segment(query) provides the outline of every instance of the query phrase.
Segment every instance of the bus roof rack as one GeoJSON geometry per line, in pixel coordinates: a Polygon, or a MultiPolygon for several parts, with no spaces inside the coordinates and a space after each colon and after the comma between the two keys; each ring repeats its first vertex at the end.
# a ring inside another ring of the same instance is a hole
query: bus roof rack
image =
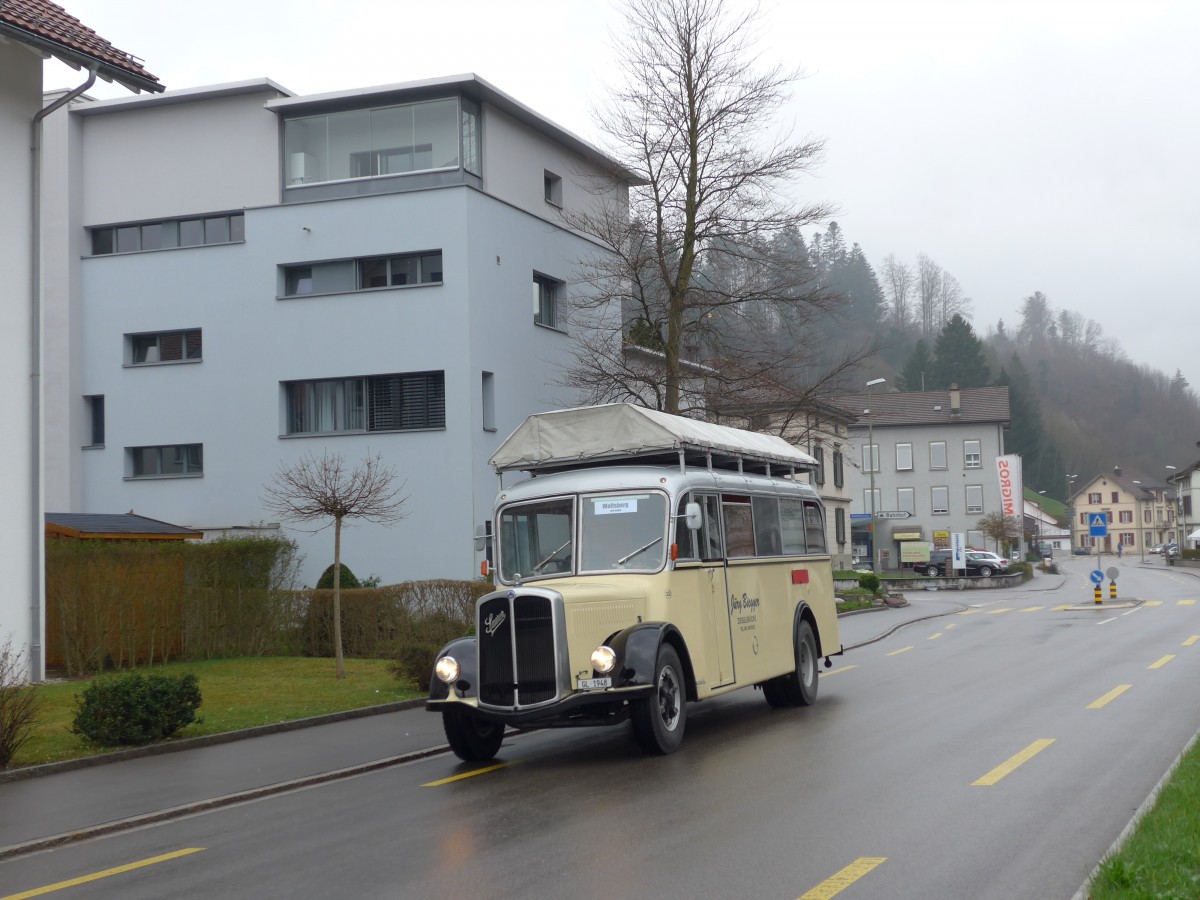
{"type": "Polygon", "coordinates": [[[621,464],[676,464],[775,475],[815,469],[818,460],[779,437],[705,422],[624,403],[597,406],[575,408],[531,415],[503,442],[489,461],[498,474],[508,471],[526,471],[534,475],[569,469],[621,464]]]}

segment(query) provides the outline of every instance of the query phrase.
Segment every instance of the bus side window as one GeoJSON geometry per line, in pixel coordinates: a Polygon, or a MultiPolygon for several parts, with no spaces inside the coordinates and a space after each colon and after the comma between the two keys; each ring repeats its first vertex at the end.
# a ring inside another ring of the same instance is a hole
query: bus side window
{"type": "Polygon", "coordinates": [[[805,529],[808,551],[812,553],[826,553],[826,545],[823,518],[820,506],[815,501],[804,501],[804,511],[805,529]]]}
{"type": "Polygon", "coordinates": [[[802,501],[798,499],[787,498],[780,500],[780,512],[783,542],[783,553],[791,555],[798,555],[806,553],[804,510],[802,501]]]}
{"type": "Polygon", "coordinates": [[[756,556],[775,556],[783,552],[779,524],[779,503],[775,497],[752,496],[752,506],[756,556]]]}
{"type": "Polygon", "coordinates": [[[674,535],[674,541],[677,546],[679,559],[697,559],[698,555],[695,549],[697,537],[702,533],[702,529],[694,532],[687,526],[686,517],[686,505],[694,499],[689,493],[684,493],[680,497],[676,512],[674,535]]]}
{"type": "Polygon", "coordinates": [[[719,497],[715,495],[694,495],[693,499],[701,504],[703,516],[703,525],[696,535],[702,560],[709,561],[722,560],[724,556],[724,549],[721,535],[719,497]]]}

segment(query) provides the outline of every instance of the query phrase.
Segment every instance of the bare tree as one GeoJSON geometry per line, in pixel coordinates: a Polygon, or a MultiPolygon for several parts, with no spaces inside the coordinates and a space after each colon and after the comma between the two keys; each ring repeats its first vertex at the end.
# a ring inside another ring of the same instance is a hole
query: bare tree
{"type": "MultiPolygon", "coordinates": [[[[814,362],[803,353],[812,348],[814,317],[828,315],[839,303],[820,289],[807,253],[796,252],[788,237],[831,215],[828,204],[788,202],[789,185],[820,162],[825,142],[815,139],[768,138],[765,131],[799,75],[776,67],[760,71],[750,44],[757,11],[737,12],[722,0],[628,0],[619,60],[626,79],[598,117],[631,184],[628,200],[600,194],[590,210],[565,217],[606,249],[582,263],[582,279],[588,286],[572,310],[573,330],[581,341],[577,361],[566,375],[565,383],[592,397],[639,400],[676,414],[685,409],[716,380],[724,385],[760,371],[799,373],[814,362]],[[722,361],[738,359],[740,374],[728,375],[722,361]],[[636,347],[635,360],[625,358],[629,345],[636,347]]],[[[867,355],[871,348],[852,348],[831,367],[867,355]]]]}
{"type": "Polygon", "coordinates": [[[37,691],[37,686],[28,683],[29,670],[22,658],[23,654],[13,649],[10,639],[6,639],[0,646],[0,770],[5,769],[22,746],[31,739],[41,705],[41,698],[37,691]]]}
{"type": "Polygon", "coordinates": [[[959,315],[966,319],[970,318],[971,299],[966,296],[960,283],[957,278],[943,268],[937,294],[938,318],[938,327],[943,328],[955,315],[959,315]]]}
{"type": "Polygon", "coordinates": [[[993,540],[999,553],[1003,544],[1007,545],[1021,538],[1023,529],[1022,520],[1016,516],[1008,516],[1000,512],[987,513],[978,520],[976,527],[987,537],[993,540]]]}
{"type": "Polygon", "coordinates": [[[309,453],[291,465],[281,465],[261,500],[265,508],[290,521],[306,522],[329,521],[314,531],[334,526],[334,564],[333,633],[337,680],[345,677],[341,627],[341,572],[340,551],[343,520],[353,518],[388,526],[405,517],[403,506],[408,498],[400,496],[404,483],[397,486],[395,468],[383,465],[382,455],[368,456],[358,465],[348,470],[342,455],[325,452],[318,458],[309,453]]]}
{"type": "Polygon", "coordinates": [[[935,336],[940,329],[937,319],[937,299],[942,279],[943,269],[932,258],[922,253],[917,256],[918,287],[920,306],[920,322],[922,335],[927,338],[935,336]]]}
{"type": "Polygon", "coordinates": [[[881,272],[883,287],[890,304],[893,322],[898,328],[903,329],[911,325],[913,312],[910,307],[915,280],[915,276],[911,266],[898,260],[893,252],[884,258],[881,272]]]}

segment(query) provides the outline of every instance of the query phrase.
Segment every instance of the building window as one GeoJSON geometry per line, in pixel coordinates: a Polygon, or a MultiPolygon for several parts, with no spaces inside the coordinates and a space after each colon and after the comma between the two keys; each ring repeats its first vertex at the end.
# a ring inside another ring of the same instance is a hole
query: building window
{"type": "Polygon", "coordinates": [[[965,485],[966,512],[969,514],[981,514],[983,511],[983,489],[982,485],[965,485]]]}
{"type": "Polygon", "coordinates": [[[91,228],[92,255],[103,255],[216,244],[239,243],[245,241],[243,212],[185,219],[174,219],[119,226],[91,228]]]}
{"type": "Polygon", "coordinates": [[[127,335],[128,361],[130,365],[149,365],[176,362],[197,362],[202,360],[202,333],[200,328],[180,331],[136,334],[127,335]]]}
{"type": "Polygon", "coordinates": [[[283,384],[286,400],[286,433],[290,435],[415,430],[445,427],[444,373],[439,371],[309,381],[287,382],[283,384]]]}
{"type": "Polygon", "coordinates": [[[896,467],[896,471],[911,471],[913,467],[912,443],[899,443],[895,445],[896,467]]]}
{"type": "Polygon", "coordinates": [[[126,448],[131,478],[177,477],[201,475],[203,471],[203,459],[202,444],[135,447],[126,448]]]}
{"type": "Polygon", "coordinates": [[[840,449],[835,449],[833,455],[834,485],[839,488],[844,486],[844,458],[840,449]]]}
{"type": "Polygon", "coordinates": [[[557,207],[562,208],[562,181],[561,177],[545,169],[544,174],[544,197],[545,201],[557,207]]]}
{"type": "Polygon", "coordinates": [[[813,472],[813,479],[815,484],[822,487],[825,483],[824,447],[818,444],[812,447],[812,454],[816,460],[817,464],[813,472]]]}
{"type": "Polygon", "coordinates": [[[862,464],[864,473],[877,473],[880,471],[879,466],[879,444],[864,444],[861,449],[862,453],[862,464]]]}
{"type": "Polygon", "coordinates": [[[915,489],[910,487],[897,488],[897,510],[915,514],[915,489]]]}
{"type": "Polygon", "coordinates": [[[835,517],[835,540],[840,546],[846,542],[846,532],[845,511],[841,506],[834,509],[835,517]]]}
{"type": "Polygon", "coordinates": [[[553,328],[558,328],[558,304],[560,289],[562,282],[534,273],[533,278],[533,303],[534,323],[553,328]]]}
{"type": "Polygon", "coordinates": [[[1089,493],[1087,496],[1087,501],[1089,505],[1094,504],[1098,505],[1098,504],[1102,503],[1102,494],[1098,492],[1094,493],[1089,493]]]}
{"type": "Polygon", "coordinates": [[[1119,522],[1123,524],[1133,523],[1133,512],[1129,510],[1119,510],[1119,522]]]}
{"type": "Polygon", "coordinates": [[[381,288],[436,284],[443,283],[443,263],[441,250],[390,256],[361,258],[306,264],[283,266],[283,296],[338,293],[381,288]]]}
{"type": "Polygon", "coordinates": [[[477,106],[452,98],[416,103],[346,111],[287,119],[284,123],[285,184],[290,187],[329,181],[400,175],[424,171],[463,167],[478,173],[480,147],[477,106]]]}
{"type": "Polygon", "coordinates": [[[949,491],[947,486],[935,486],[931,488],[931,501],[933,514],[948,514],[949,510],[949,491]]]}
{"type": "Polygon", "coordinates": [[[982,468],[981,453],[981,442],[978,440],[965,440],[963,444],[964,452],[964,468],[969,469],[982,468]]]}
{"type": "Polygon", "coordinates": [[[1136,534],[1132,532],[1125,532],[1120,534],[1119,543],[1127,547],[1132,547],[1136,542],[1136,534]]]}
{"type": "Polygon", "coordinates": [[[946,442],[931,442],[929,446],[930,456],[930,470],[943,470],[948,468],[947,461],[946,442]]]}
{"type": "Polygon", "coordinates": [[[483,430],[492,432],[497,431],[495,405],[495,378],[494,373],[484,371],[482,375],[482,424],[483,430]]]}
{"type": "Polygon", "coordinates": [[[105,395],[92,395],[83,397],[88,407],[90,422],[90,442],[85,446],[95,448],[103,447],[105,443],[105,395]]]}

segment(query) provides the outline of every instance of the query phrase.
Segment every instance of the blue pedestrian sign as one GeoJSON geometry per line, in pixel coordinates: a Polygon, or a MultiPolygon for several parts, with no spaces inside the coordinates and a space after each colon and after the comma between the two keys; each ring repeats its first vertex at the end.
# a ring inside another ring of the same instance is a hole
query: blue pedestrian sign
{"type": "Polygon", "coordinates": [[[1099,570],[1093,570],[1090,574],[1090,578],[1093,583],[1098,585],[1102,583],[1105,577],[1103,572],[1099,570]]]}
{"type": "Polygon", "coordinates": [[[1089,514],[1089,531],[1091,537],[1103,537],[1107,536],[1107,516],[1103,513],[1089,514]]]}

